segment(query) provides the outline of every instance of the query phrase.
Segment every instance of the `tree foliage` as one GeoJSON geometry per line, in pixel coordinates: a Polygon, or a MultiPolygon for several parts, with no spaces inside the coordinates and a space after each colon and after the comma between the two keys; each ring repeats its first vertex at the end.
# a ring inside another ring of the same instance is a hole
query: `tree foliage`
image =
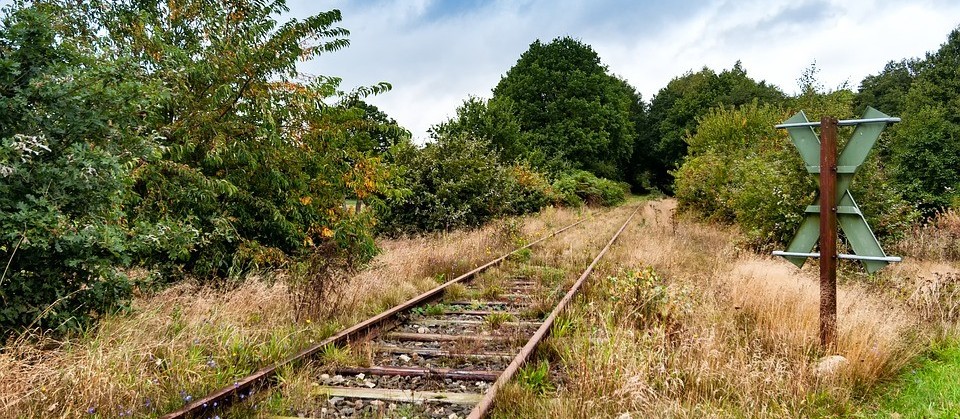
{"type": "Polygon", "coordinates": [[[116,269],[130,263],[135,244],[130,243],[131,228],[124,216],[123,200],[131,182],[130,167],[156,150],[141,111],[152,106],[142,93],[152,87],[125,78],[134,69],[129,62],[111,60],[62,39],[57,28],[70,24],[54,4],[6,9],[0,29],[0,221],[0,257],[4,267],[0,272],[0,331],[27,324],[47,328],[73,328],[84,325],[93,314],[121,306],[130,292],[129,280],[116,269]]]}
{"type": "Polygon", "coordinates": [[[641,100],[640,96],[625,82],[609,74],[596,52],[586,45],[567,36],[545,44],[538,40],[529,47],[493,90],[494,100],[510,99],[513,114],[520,127],[522,143],[531,162],[554,172],[570,169],[582,169],[607,178],[624,179],[627,165],[632,153],[637,134],[630,113],[641,100]]]}
{"type": "Polygon", "coordinates": [[[30,4],[18,3],[7,9],[0,34],[0,142],[0,253],[10,265],[0,281],[0,296],[6,301],[0,319],[4,328],[27,325],[40,318],[42,327],[72,326],[125,302],[130,286],[119,270],[132,264],[161,269],[171,278],[181,272],[207,278],[285,263],[291,256],[320,251],[361,261],[376,253],[371,234],[372,213],[351,214],[343,208],[344,199],[388,195],[394,170],[385,163],[382,151],[407,133],[361,99],[390,89],[387,83],[343,92],[336,77],[304,77],[296,71],[297,62],[347,47],[347,31],[334,25],[341,19],[336,10],[280,24],[276,18],[287,11],[284,1],[80,1],[54,0],[30,4]]]}
{"type": "MultiPolygon", "coordinates": [[[[356,97],[388,90],[390,85],[382,84],[350,93],[339,92],[339,79],[330,77],[304,78],[296,71],[297,62],[347,47],[347,30],[335,26],[342,16],[335,10],[279,24],[275,17],[287,11],[284,1],[243,1],[227,3],[183,0],[163,3],[134,1],[101,3],[93,15],[117,53],[132,56],[151,79],[161,80],[165,88],[150,115],[161,139],[163,156],[136,169],[131,219],[145,224],[172,225],[193,231],[195,239],[179,255],[186,269],[201,276],[239,272],[247,268],[281,263],[286,256],[314,248],[319,243],[341,238],[333,233],[358,220],[347,218],[341,209],[343,197],[369,195],[388,172],[372,152],[380,146],[370,144],[369,131],[379,122],[358,111],[355,98],[348,107],[327,105],[335,96],[356,97]]],[[[370,238],[355,237],[356,243],[340,242],[342,246],[372,249],[370,238]]]]}
{"type": "Polygon", "coordinates": [[[551,186],[542,175],[522,164],[503,161],[487,140],[461,135],[442,136],[421,149],[407,142],[393,149],[392,156],[396,165],[403,168],[402,187],[410,192],[400,197],[386,197],[380,214],[382,230],[393,234],[445,230],[460,227],[475,227],[495,217],[536,211],[553,201],[551,186]]]}
{"type": "MultiPolygon", "coordinates": [[[[890,136],[889,151],[894,170],[894,177],[910,201],[916,202],[927,215],[952,204],[956,206],[960,200],[960,71],[960,28],[949,33],[947,41],[936,53],[928,54],[925,60],[917,65],[919,69],[902,101],[902,122],[894,126],[890,136]]],[[[894,91],[884,90],[882,97],[895,96],[902,88],[902,84],[896,84],[894,91]]]]}
{"type": "Polygon", "coordinates": [[[352,147],[357,151],[374,155],[382,155],[388,152],[391,147],[409,139],[410,133],[384,112],[374,105],[368,103],[357,97],[350,97],[338,105],[347,112],[344,119],[355,121],[347,127],[347,134],[351,139],[352,147]]]}
{"type": "Polygon", "coordinates": [[[514,113],[514,106],[511,99],[499,97],[489,100],[472,96],[467,99],[457,108],[455,117],[430,128],[431,136],[435,139],[447,137],[465,136],[487,141],[500,156],[507,160],[516,160],[526,156],[529,151],[528,145],[524,143],[520,124],[514,113]]]}
{"type": "Polygon", "coordinates": [[[755,101],[774,104],[782,103],[785,98],[784,94],[777,88],[764,82],[757,82],[750,78],[738,61],[730,70],[725,70],[718,74],[707,67],[696,73],[691,72],[670,81],[650,102],[648,127],[654,138],[648,142],[652,148],[653,182],[657,187],[671,191],[672,177],[669,172],[678,167],[687,153],[685,137],[696,133],[698,119],[717,107],[738,107],[755,101]]]}
{"type": "Polygon", "coordinates": [[[561,175],[553,184],[557,202],[566,206],[579,206],[585,204],[596,206],[614,206],[624,202],[626,192],[631,188],[629,184],[598,177],[586,171],[574,171],[561,175]]]}
{"type": "MultiPolygon", "coordinates": [[[[813,202],[816,188],[814,178],[806,172],[804,165],[785,132],[773,128],[790,114],[778,107],[754,103],[737,109],[714,109],[699,120],[697,133],[687,138],[690,153],[676,174],[676,196],[682,209],[693,212],[713,221],[738,223],[755,246],[762,247],[773,244],[783,245],[789,241],[802,219],[804,207],[813,202]]],[[[878,236],[882,238],[896,237],[915,218],[912,209],[888,180],[875,153],[859,170],[851,190],[878,236]]]]}
{"type": "Polygon", "coordinates": [[[889,115],[901,115],[904,110],[904,105],[907,95],[919,69],[921,61],[913,59],[906,59],[899,61],[892,61],[886,64],[883,70],[875,75],[869,75],[863,79],[854,103],[854,114],[860,114],[869,106],[879,110],[889,115]]]}

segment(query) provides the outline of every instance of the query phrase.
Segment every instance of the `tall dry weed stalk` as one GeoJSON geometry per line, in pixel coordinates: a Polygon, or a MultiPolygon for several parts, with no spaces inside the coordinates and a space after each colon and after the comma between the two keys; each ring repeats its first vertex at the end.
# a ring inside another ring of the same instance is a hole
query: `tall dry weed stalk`
{"type": "Polygon", "coordinates": [[[919,280],[919,284],[908,299],[909,304],[917,311],[923,321],[944,325],[956,324],[960,319],[960,274],[953,272],[946,273],[936,272],[929,277],[919,280]]]}
{"type": "Polygon", "coordinates": [[[347,286],[349,282],[349,274],[352,267],[346,259],[332,251],[320,251],[311,255],[297,268],[288,273],[286,277],[290,287],[290,295],[294,312],[294,316],[298,321],[308,319],[313,321],[329,319],[334,317],[336,313],[351,309],[346,305],[347,299],[347,286]]]}
{"type": "Polygon", "coordinates": [[[924,224],[915,226],[895,246],[895,250],[906,256],[933,261],[947,261],[956,262],[960,261],[960,210],[950,209],[934,216],[924,224]]]}

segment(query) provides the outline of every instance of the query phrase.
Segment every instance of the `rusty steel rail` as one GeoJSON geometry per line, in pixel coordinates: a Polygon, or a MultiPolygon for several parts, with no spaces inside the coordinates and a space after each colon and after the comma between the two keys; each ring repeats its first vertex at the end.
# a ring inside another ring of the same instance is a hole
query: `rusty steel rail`
{"type": "Polygon", "coordinates": [[[608,251],[642,206],[636,208],[610,240],[594,259],[555,308],[543,322],[538,329],[508,366],[484,395],[480,402],[471,412],[467,419],[482,419],[493,407],[498,390],[507,384],[533,353],[541,342],[549,335],[551,327],[556,319],[566,308],[578,292],[600,260],[608,251]]]}
{"type": "Polygon", "coordinates": [[[276,376],[278,370],[288,365],[292,365],[310,358],[327,346],[345,344],[356,338],[367,334],[382,325],[402,312],[439,298],[448,286],[470,278],[487,269],[500,263],[510,256],[525,249],[529,248],[580,224],[586,220],[581,219],[486,263],[439,286],[423,293],[405,302],[342,331],[281,361],[266,367],[236,381],[231,385],[220,389],[202,398],[196,399],[180,409],[162,416],[163,419],[186,418],[195,417],[215,407],[220,409],[248,396],[254,391],[267,384],[276,376]]]}

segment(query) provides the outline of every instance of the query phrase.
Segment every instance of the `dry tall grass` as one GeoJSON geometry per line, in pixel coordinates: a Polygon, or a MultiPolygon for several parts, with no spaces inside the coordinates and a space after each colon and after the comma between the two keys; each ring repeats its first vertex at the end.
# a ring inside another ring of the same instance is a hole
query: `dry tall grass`
{"type": "MultiPolygon", "coordinates": [[[[497,417],[603,417],[631,413],[637,416],[788,417],[849,413],[856,408],[856,398],[899,369],[922,346],[925,336],[944,324],[905,301],[935,272],[957,272],[956,262],[909,260],[884,271],[870,287],[846,272],[839,291],[840,340],[835,351],[851,361],[828,379],[814,374],[812,366],[822,354],[816,345],[818,292],[814,267],[797,270],[786,262],[736,249],[736,231],[674,218],[671,200],[650,202],[600,266],[585,295],[561,321],[544,353],[563,377],[556,397],[542,398],[519,386],[505,390],[497,417]],[[659,277],[636,273],[653,266],[659,277]],[[895,284],[891,293],[877,290],[895,284]]],[[[135,301],[131,313],[107,317],[96,330],[64,342],[35,336],[9,343],[0,354],[0,417],[87,417],[91,407],[99,417],[152,416],[182,405],[185,398],[196,397],[356,321],[434,286],[441,275],[447,279],[522,243],[525,238],[539,237],[584,215],[589,221],[535,249],[528,264],[564,268],[567,282],[576,277],[630,211],[631,206],[597,212],[548,209],[540,215],[495,224],[473,231],[383,241],[383,254],[347,282],[331,318],[298,321],[282,273],[273,282],[253,278],[229,291],[182,285],[135,301]]],[[[279,406],[305,406],[311,403],[309,370],[287,372],[279,406]]]]}
{"type": "Polygon", "coordinates": [[[450,278],[499,255],[526,240],[542,236],[590,213],[550,208],[538,215],[502,221],[475,230],[381,241],[382,253],[369,266],[347,281],[337,307],[324,311],[332,315],[328,318],[297,320],[292,297],[285,280],[289,273],[273,273],[270,280],[251,278],[231,290],[219,290],[186,284],[178,285],[158,294],[136,299],[129,313],[106,317],[94,331],[62,342],[45,336],[29,335],[8,343],[0,353],[0,417],[42,417],[46,418],[152,416],[181,407],[185,401],[226,385],[267,363],[274,362],[335,331],[435,286],[439,276],[450,278]]]}
{"type": "Polygon", "coordinates": [[[913,227],[895,246],[895,251],[913,257],[933,261],[960,261],[960,210],[952,209],[936,215],[925,224],[913,227]]]}
{"type": "Polygon", "coordinates": [[[130,315],[108,317],[89,335],[61,342],[42,336],[34,336],[7,345],[0,355],[0,417],[78,417],[94,413],[107,417],[141,415],[158,410],[169,409],[183,403],[182,397],[195,397],[200,389],[229,384],[237,372],[249,370],[258,363],[252,358],[278,359],[299,345],[310,333],[309,328],[291,322],[291,312],[285,286],[252,280],[235,290],[219,292],[186,284],[174,287],[147,299],[136,301],[130,315]]]}
{"type": "MultiPolygon", "coordinates": [[[[548,343],[544,356],[553,361],[564,382],[554,399],[537,398],[518,385],[504,393],[496,417],[617,417],[625,413],[641,417],[801,417],[850,414],[858,407],[855,399],[898,371],[922,348],[926,332],[909,306],[889,293],[878,293],[856,281],[842,278],[838,296],[840,334],[836,348],[824,354],[817,345],[819,293],[815,266],[799,270],[785,261],[736,249],[736,230],[674,218],[672,201],[650,202],[635,225],[630,227],[608,256],[607,263],[592,279],[592,288],[565,318],[569,325],[548,343]],[[822,355],[840,354],[850,361],[831,375],[816,375],[813,368],[822,355]],[[660,275],[644,282],[642,268],[650,266],[660,275]]],[[[919,273],[925,269],[914,262],[910,269],[919,273]]]]}

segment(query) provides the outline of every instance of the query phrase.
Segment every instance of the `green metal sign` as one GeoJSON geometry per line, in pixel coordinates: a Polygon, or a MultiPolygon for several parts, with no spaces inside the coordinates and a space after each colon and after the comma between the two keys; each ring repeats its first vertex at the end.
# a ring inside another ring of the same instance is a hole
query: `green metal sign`
{"type": "MultiPolygon", "coordinates": [[[[836,164],[837,180],[835,201],[836,205],[837,220],[849,243],[856,255],[837,255],[843,259],[853,259],[863,261],[868,272],[873,273],[899,258],[889,257],[885,254],[852,195],[848,189],[856,172],[866,159],[886,125],[899,119],[890,117],[875,109],[868,107],[860,120],[840,121],[839,125],[856,126],[853,135],[837,158],[836,164]]],[[[798,150],[806,166],[808,173],[816,175],[820,174],[820,140],[812,127],[820,125],[809,121],[802,111],[776,127],[787,129],[793,143],[798,150]]],[[[818,241],[820,234],[819,225],[820,205],[811,205],[806,208],[806,215],[798,231],[785,252],[775,252],[801,268],[808,256],[820,256],[811,252],[818,241]]]]}

